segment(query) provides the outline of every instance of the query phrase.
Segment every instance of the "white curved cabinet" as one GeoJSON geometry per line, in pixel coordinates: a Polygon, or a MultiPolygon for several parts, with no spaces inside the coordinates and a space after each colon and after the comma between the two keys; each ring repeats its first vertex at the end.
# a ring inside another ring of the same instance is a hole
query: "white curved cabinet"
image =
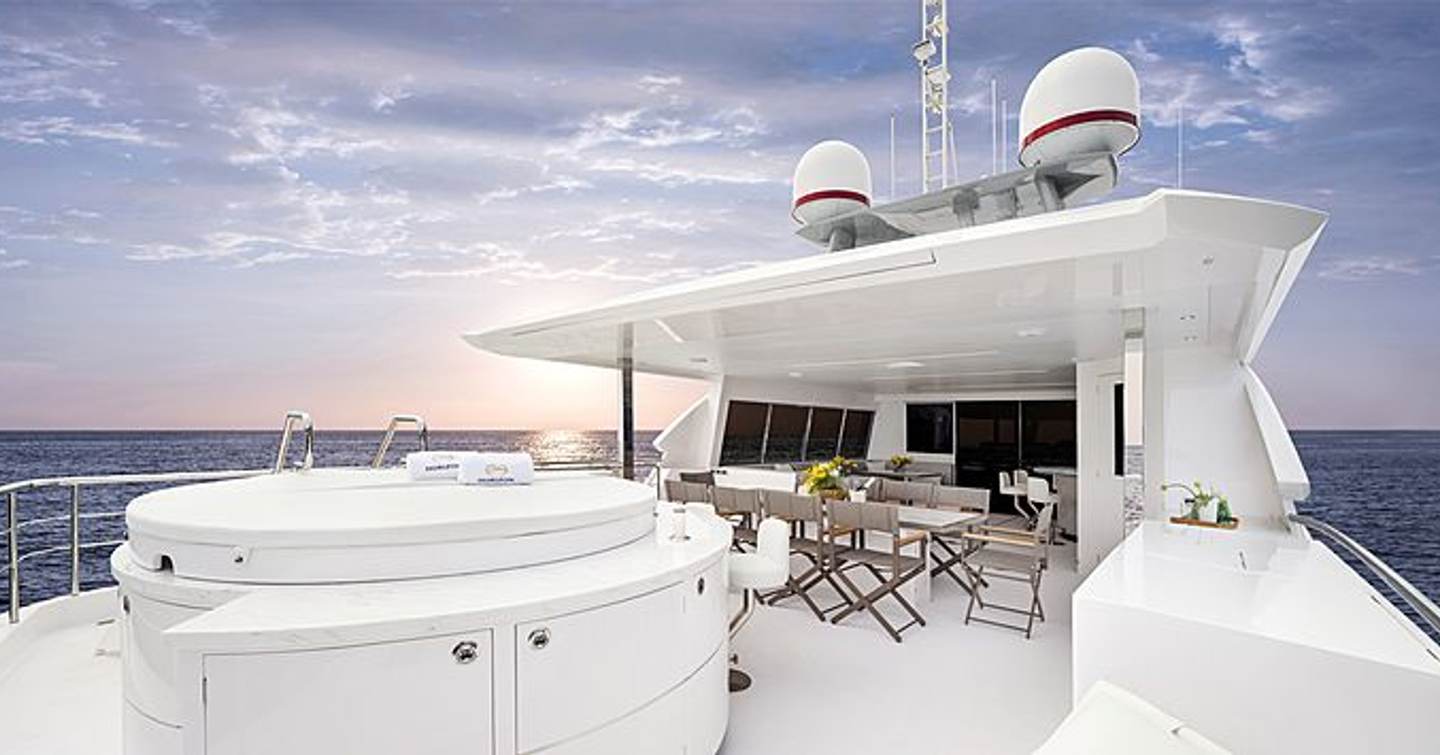
{"type": "Polygon", "coordinates": [[[537,751],[602,728],[637,711],[675,689],[700,670],[723,643],[725,599],[722,563],[686,580],[654,592],[614,604],[515,626],[516,662],[517,750],[522,753],[537,751]]]}
{"type": "Polygon", "coordinates": [[[493,650],[490,630],[455,635],[363,646],[289,652],[209,655],[204,658],[207,755],[314,755],[318,753],[344,753],[348,755],[455,755],[488,755],[494,751],[493,710],[493,650]]]}

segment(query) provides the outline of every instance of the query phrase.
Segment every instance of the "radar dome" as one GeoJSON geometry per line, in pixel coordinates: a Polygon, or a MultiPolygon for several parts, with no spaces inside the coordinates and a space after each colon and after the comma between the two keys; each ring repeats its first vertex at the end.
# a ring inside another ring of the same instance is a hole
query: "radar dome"
{"type": "Polygon", "coordinates": [[[1066,52],[1047,63],[1029,85],[1020,109],[1021,150],[1018,161],[1025,167],[1054,162],[1083,153],[1104,152],[1119,155],[1129,150],[1139,140],[1139,84],[1134,70],[1125,58],[1111,49],[1087,47],[1066,52]]]}
{"type": "Polygon", "coordinates": [[[792,215],[798,222],[808,224],[847,213],[870,205],[872,193],[871,172],[866,158],[859,149],[848,143],[836,140],[829,140],[818,143],[803,154],[794,172],[792,215]]]}

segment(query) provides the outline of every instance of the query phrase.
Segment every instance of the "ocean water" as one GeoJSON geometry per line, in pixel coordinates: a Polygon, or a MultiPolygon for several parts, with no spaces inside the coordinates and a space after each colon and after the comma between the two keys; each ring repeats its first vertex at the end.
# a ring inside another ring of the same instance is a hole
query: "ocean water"
{"type": "MultiPolygon", "coordinates": [[[[1300,509],[1342,528],[1434,599],[1440,592],[1440,432],[1305,432],[1294,432],[1294,440],[1312,481],[1312,495],[1300,509]]],[[[187,470],[263,468],[272,465],[279,435],[274,431],[177,432],[0,432],[0,482],[63,475],[187,470]]],[[[432,449],[526,450],[541,462],[609,462],[615,458],[615,434],[609,431],[480,431],[431,433],[432,449]]],[[[19,530],[21,555],[68,544],[68,490],[21,495],[21,520],[27,522],[46,517],[63,517],[58,521],[28,525],[19,530]]],[[[316,444],[316,465],[367,465],[380,440],[379,432],[319,432],[316,444]]],[[[64,592],[69,584],[68,554],[63,550],[27,559],[22,565],[25,604],[64,592]]],[[[121,511],[130,499],[157,486],[124,487],[86,489],[82,508],[89,516],[121,511]]],[[[123,537],[123,517],[92,516],[82,522],[82,542],[99,542],[123,537]]],[[[85,550],[82,559],[82,587],[110,584],[107,548],[85,550]]],[[[657,460],[652,433],[638,433],[637,467],[647,468],[657,460]]],[[[391,452],[392,463],[414,447],[413,435],[398,435],[391,452]]],[[[8,599],[0,590],[0,609],[8,599]]]]}

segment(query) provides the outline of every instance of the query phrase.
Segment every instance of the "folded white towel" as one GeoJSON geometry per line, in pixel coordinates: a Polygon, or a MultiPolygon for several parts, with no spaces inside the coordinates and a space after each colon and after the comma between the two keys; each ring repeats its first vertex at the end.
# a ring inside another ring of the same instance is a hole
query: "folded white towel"
{"type": "Polygon", "coordinates": [[[456,480],[460,470],[462,457],[473,454],[473,452],[447,452],[423,451],[406,454],[405,463],[410,479],[415,481],[432,480],[456,480]]]}
{"type": "Polygon", "coordinates": [[[534,479],[534,465],[532,457],[527,453],[475,453],[465,455],[460,461],[458,479],[461,484],[478,484],[499,485],[530,484],[534,479]]]}

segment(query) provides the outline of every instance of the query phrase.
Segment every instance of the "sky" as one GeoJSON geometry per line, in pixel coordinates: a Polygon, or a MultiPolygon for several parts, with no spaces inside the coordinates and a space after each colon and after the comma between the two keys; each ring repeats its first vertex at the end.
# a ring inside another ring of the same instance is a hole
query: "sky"
{"type": "MultiPolygon", "coordinates": [[[[505,359],[468,348],[457,335],[645,288],[814,252],[793,235],[788,181],[796,158],[816,140],[845,138],[870,156],[880,195],[888,194],[889,115],[897,113],[899,194],[917,192],[916,1],[708,3],[0,3],[0,428],[272,428],[288,408],[307,408],[322,428],[377,427],[390,412],[423,412],[435,428],[613,428],[616,390],[613,371],[505,359]]],[[[1013,118],[1027,82],[1048,59],[1073,47],[1101,44],[1125,53],[1140,75],[1144,138],[1122,161],[1121,198],[1176,183],[1177,121],[1184,110],[1185,186],[1289,201],[1329,211],[1332,219],[1271,333],[1257,365],[1292,428],[1440,428],[1440,223],[1440,3],[950,2],[952,101],[961,175],[990,170],[989,81],[994,78],[1013,118]]],[[[700,393],[692,381],[637,378],[638,424],[659,428],[700,393]]]]}

